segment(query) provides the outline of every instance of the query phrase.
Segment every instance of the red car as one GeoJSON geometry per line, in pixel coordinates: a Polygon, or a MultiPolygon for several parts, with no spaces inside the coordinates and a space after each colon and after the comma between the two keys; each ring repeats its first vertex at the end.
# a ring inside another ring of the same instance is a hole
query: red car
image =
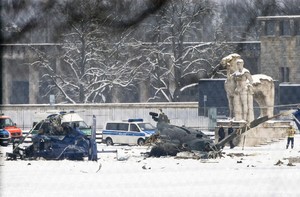
{"type": "Polygon", "coordinates": [[[9,116],[1,115],[0,116],[0,128],[3,129],[7,130],[11,134],[11,138],[12,140],[17,139],[23,138],[22,137],[22,130],[16,126],[16,123],[15,123],[11,120],[9,116]]]}

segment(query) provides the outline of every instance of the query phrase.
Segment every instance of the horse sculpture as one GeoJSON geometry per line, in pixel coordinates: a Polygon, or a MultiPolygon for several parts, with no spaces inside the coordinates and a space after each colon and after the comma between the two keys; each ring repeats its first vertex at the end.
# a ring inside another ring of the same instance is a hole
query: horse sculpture
{"type": "MultiPolygon", "coordinates": [[[[269,117],[273,116],[274,110],[274,104],[275,90],[274,83],[273,79],[269,76],[262,74],[254,74],[256,75],[251,75],[253,80],[252,83],[253,98],[259,106],[260,110],[260,117],[265,116],[269,116],[269,117]]],[[[221,63],[227,70],[227,79],[224,84],[227,95],[228,102],[230,113],[230,117],[236,117],[235,110],[235,106],[234,99],[236,87],[236,81],[234,80],[233,73],[237,71],[237,60],[239,60],[241,56],[238,54],[234,53],[227,56],[222,59],[221,63]]],[[[249,122],[252,120],[245,120],[249,122]]]]}

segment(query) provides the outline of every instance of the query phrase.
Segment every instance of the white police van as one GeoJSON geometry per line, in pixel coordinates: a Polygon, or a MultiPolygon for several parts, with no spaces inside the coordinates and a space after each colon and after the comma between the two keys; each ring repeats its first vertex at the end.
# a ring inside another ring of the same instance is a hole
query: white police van
{"type": "Polygon", "coordinates": [[[102,136],[103,142],[107,144],[108,145],[119,144],[140,145],[144,145],[144,144],[148,137],[155,133],[155,129],[156,129],[151,123],[145,122],[141,119],[128,119],[127,121],[123,121],[115,122],[116,121],[106,123],[103,131],[102,132],[102,136]]]}

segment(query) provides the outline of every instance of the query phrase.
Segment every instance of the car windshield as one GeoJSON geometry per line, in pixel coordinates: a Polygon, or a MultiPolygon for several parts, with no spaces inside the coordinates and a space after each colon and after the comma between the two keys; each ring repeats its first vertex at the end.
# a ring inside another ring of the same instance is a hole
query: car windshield
{"type": "Polygon", "coordinates": [[[4,119],[0,119],[0,128],[2,128],[6,126],[13,126],[14,124],[10,118],[2,118],[4,119]]]}
{"type": "Polygon", "coordinates": [[[78,128],[81,129],[89,128],[87,124],[83,121],[74,121],[76,122],[71,122],[71,127],[80,127],[78,128]],[[76,126],[75,125],[76,123],[76,126]]]}
{"type": "Polygon", "coordinates": [[[138,123],[139,127],[143,130],[155,130],[155,128],[152,124],[148,123],[138,123]]]}
{"type": "Polygon", "coordinates": [[[83,121],[79,121],[81,122],[78,122],[79,126],[79,128],[89,128],[87,124],[83,121]]]}

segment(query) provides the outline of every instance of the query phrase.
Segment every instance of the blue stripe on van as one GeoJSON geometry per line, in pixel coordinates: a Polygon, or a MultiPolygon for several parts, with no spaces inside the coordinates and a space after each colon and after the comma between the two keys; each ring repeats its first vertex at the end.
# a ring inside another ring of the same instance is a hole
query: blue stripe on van
{"type": "Polygon", "coordinates": [[[155,133],[155,130],[143,130],[143,132],[149,135],[151,135],[155,133]]]}
{"type": "Polygon", "coordinates": [[[145,136],[145,133],[137,132],[121,131],[107,130],[103,130],[102,135],[117,135],[132,136],[145,136]]]}

